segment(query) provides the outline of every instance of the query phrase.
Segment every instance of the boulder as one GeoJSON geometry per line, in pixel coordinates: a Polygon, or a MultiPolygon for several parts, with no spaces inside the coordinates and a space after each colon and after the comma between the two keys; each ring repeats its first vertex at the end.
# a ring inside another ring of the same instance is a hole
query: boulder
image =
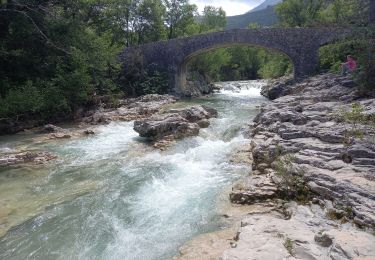
{"type": "Polygon", "coordinates": [[[42,130],[42,132],[47,133],[52,133],[63,132],[64,130],[63,128],[55,126],[56,125],[50,124],[48,124],[44,126],[42,130]]]}
{"type": "Polygon", "coordinates": [[[217,116],[217,110],[201,105],[197,106],[194,106],[180,110],[173,110],[169,113],[160,115],[155,115],[147,119],[134,121],[134,130],[139,133],[140,136],[148,138],[154,141],[163,139],[168,136],[170,138],[179,139],[185,137],[198,135],[200,127],[208,127],[209,123],[208,119],[217,116]]]}
{"type": "Polygon", "coordinates": [[[180,115],[176,114],[169,114],[165,115],[160,115],[152,117],[148,119],[143,120],[134,122],[134,131],[138,132],[141,137],[145,137],[153,140],[157,140],[167,136],[173,136],[177,139],[183,137],[197,135],[199,132],[199,125],[195,123],[190,123],[184,118],[180,115]]]}

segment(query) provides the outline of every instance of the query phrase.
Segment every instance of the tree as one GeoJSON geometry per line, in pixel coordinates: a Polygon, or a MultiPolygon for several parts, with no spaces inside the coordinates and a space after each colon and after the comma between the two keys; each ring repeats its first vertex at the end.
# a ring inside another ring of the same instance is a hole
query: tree
{"type": "Polygon", "coordinates": [[[101,94],[108,94],[117,89],[115,82],[117,76],[118,66],[116,57],[120,46],[113,42],[113,35],[111,31],[102,31],[98,23],[98,13],[105,10],[106,6],[97,4],[93,1],[86,0],[57,2],[50,0],[45,1],[7,1],[0,5],[0,22],[6,26],[1,31],[0,51],[0,117],[31,116],[49,118],[63,115],[69,117],[75,109],[90,102],[94,92],[101,94]],[[30,99],[38,101],[31,103],[30,99]]]}
{"type": "Polygon", "coordinates": [[[164,39],[165,33],[164,23],[164,19],[166,12],[165,8],[160,0],[144,0],[139,6],[137,11],[138,19],[139,19],[138,24],[138,42],[143,43],[152,42],[164,39]]]}
{"type": "Polygon", "coordinates": [[[164,4],[166,8],[166,24],[168,28],[168,39],[174,38],[187,35],[187,29],[190,25],[195,23],[195,16],[197,16],[197,9],[196,5],[190,5],[188,0],[164,0],[164,4]]]}
{"type": "Polygon", "coordinates": [[[225,11],[221,8],[217,8],[213,6],[205,6],[203,13],[203,18],[201,23],[202,27],[201,31],[219,30],[225,28],[227,22],[226,19],[226,15],[225,11]]]}
{"type": "Polygon", "coordinates": [[[305,8],[305,4],[304,0],[286,0],[276,6],[275,10],[279,17],[280,23],[282,26],[291,27],[297,27],[295,26],[301,27],[305,25],[307,21],[306,13],[304,12],[305,8]]]}

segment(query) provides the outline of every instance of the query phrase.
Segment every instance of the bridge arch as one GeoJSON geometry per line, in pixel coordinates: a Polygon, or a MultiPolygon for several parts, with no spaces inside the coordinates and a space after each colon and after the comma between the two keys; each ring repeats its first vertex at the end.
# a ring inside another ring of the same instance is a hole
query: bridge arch
{"type": "Polygon", "coordinates": [[[294,77],[297,79],[313,74],[318,66],[318,51],[321,46],[346,36],[350,31],[342,29],[329,29],[285,28],[265,28],[261,29],[236,29],[193,36],[152,43],[125,49],[120,56],[123,62],[124,69],[131,67],[135,56],[141,56],[142,62],[146,65],[152,64],[157,70],[164,71],[168,74],[169,80],[170,92],[179,95],[183,95],[186,81],[186,67],[187,61],[193,57],[209,50],[238,44],[258,46],[279,51],[287,55],[294,65],[294,77]]]}
{"type": "Polygon", "coordinates": [[[293,74],[295,74],[294,67],[294,62],[292,58],[288,56],[288,54],[279,49],[273,48],[268,48],[261,45],[257,45],[248,43],[230,43],[226,44],[217,44],[213,45],[209,48],[204,48],[197,51],[186,56],[184,60],[182,62],[178,67],[179,70],[176,74],[176,86],[179,86],[180,90],[185,93],[184,86],[187,86],[187,81],[188,65],[194,58],[198,57],[203,54],[216,50],[224,48],[239,46],[248,47],[258,47],[263,48],[267,50],[271,50],[285,55],[293,65],[293,74]]]}

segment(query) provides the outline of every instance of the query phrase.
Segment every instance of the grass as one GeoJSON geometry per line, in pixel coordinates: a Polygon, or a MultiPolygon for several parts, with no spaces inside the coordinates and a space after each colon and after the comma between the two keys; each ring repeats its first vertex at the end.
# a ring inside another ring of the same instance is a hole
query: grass
{"type": "Polygon", "coordinates": [[[283,244],[284,246],[291,256],[294,256],[294,241],[287,237],[284,242],[283,244]]]}

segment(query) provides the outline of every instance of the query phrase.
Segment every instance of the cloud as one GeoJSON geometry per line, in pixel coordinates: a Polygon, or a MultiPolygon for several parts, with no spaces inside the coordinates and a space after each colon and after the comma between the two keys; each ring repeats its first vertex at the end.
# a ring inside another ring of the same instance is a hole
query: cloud
{"type": "Polygon", "coordinates": [[[190,2],[197,5],[199,10],[199,12],[203,12],[204,6],[209,5],[211,5],[217,7],[222,7],[226,12],[227,16],[231,16],[235,15],[244,14],[264,1],[265,0],[191,0],[190,2]]]}

